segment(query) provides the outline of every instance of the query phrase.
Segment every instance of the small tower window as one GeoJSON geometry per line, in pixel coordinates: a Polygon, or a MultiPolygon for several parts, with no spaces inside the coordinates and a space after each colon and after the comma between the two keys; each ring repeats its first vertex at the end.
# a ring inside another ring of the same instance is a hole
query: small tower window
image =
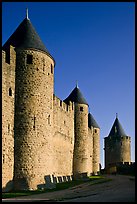
{"type": "Polygon", "coordinates": [[[50,124],[50,114],[48,117],[48,124],[50,124]]]}
{"type": "Polygon", "coordinates": [[[8,133],[12,132],[11,131],[11,126],[12,125],[8,124],[8,133]]]}
{"type": "Polygon", "coordinates": [[[32,55],[28,54],[27,55],[27,64],[32,64],[32,55]]]}
{"type": "Polygon", "coordinates": [[[94,132],[97,133],[97,130],[95,128],[94,132]]]}
{"type": "Polygon", "coordinates": [[[33,130],[35,130],[36,118],[36,116],[34,116],[34,121],[33,130]]]}
{"type": "Polygon", "coordinates": [[[53,75],[53,65],[51,63],[51,72],[53,75]]]}
{"type": "Polygon", "coordinates": [[[12,90],[13,89],[9,88],[9,96],[12,96],[12,90]]]}
{"type": "Polygon", "coordinates": [[[83,107],[80,107],[80,111],[83,111],[83,107]]]}

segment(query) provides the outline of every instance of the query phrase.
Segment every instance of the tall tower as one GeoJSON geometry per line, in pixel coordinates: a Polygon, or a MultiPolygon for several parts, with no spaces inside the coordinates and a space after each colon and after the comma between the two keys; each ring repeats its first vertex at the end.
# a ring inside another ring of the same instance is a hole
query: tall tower
{"type": "Polygon", "coordinates": [[[105,167],[106,169],[110,167],[112,165],[121,162],[131,162],[131,152],[130,148],[131,138],[128,136],[127,136],[118,119],[117,115],[116,114],[116,118],[109,134],[107,138],[106,136],[104,139],[105,145],[104,151],[105,149],[105,167]]]}
{"type": "Polygon", "coordinates": [[[15,49],[16,53],[15,84],[15,106],[14,129],[14,188],[18,190],[37,189],[38,185],[45,183],[44,177],[48,174],[52,173],[52,147],[53,113],[53,100],[54,78],[54,68],[55,62],[53,58],[49,53],[32,25],[27,13],[26,17],[21,23],[5,44],[4,43],[3,49],[8,51],[8,48],[11,44],[15,49]]]}
{"type": "Polygon", "coordinates": [[[73,164],[73,174],[74,178],[78,178],[84,173],[88,173],[88,161],[89,157],[88,144],[89,140],[88,139],[88,105],[81,92],[77,85],[72,92],[71,91],[70,95],[63,101],[67,103],[70,101],[74,102],[74,109],[75,107],[74,116],[74,132],[75,138],[74,145],[73,164]]]}
{"type": "Polygon", "coordinates": [[[92,174],[96,175],[98,174],[100,170],[100,165],[99,167],[100,163],[100,128],[96,121],[95,120],[92,114],[90,112],[88,115],[88,125],[90,129],[91,134],[93,139],[93,148],[92,163],[92,174]]]}

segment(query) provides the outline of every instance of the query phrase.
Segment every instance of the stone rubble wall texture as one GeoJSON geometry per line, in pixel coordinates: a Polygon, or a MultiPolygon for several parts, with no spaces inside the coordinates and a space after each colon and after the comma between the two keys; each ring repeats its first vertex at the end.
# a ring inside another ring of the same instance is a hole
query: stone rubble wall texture
{"type": "Polygon", "coordinates": [[[100,165],[99,167],[100,161],[100,129],[98,128],[93,128],[93,174],[97,175],[96,174],[100,171],[100,165]]]}
{"type": "Polygon", "coordinates": [[[88,152],[89,156],[89,161],[88,170],[90,176],[93,172],[93,147],[94,149],[93,144],[93,131],[92,133],[93,126],[90,130],[90,128],[88,128],[88,136],[89,140],[88,144],[88,148],[89,154],[88,152]]]}
{"type": "Polygon", "coordinates": [[[2,77],[2,128],[3,132],[2,141],[2,156],[3,160],[2,169],[2,188],[8,190],[7,185],[13,181],[15,190],[36,189],[41,185],[45,185],[46,181],[51,179],[59,181],[62,177],[70,179],[74,175],[85,172],[92,174],[94,169],[97,173],[99,164],[99,153],[100,149],[99,140],[99,133],[94,135],[94,127],[93,130],[88,128],[88,106],[85,104],[75,104],[71,102],[68,105],[54,95],[54,62],[52,58],[43,52],[29,49],[27,50],[18,50],[14,51],[14,48],[10,47],[10,64],[5,62],[5,52],[3,52],[2,77]],[[27,55],[32,55],[32,64],[27,64],[27,55]],[[13,95],[9,97],[9,88],[11,87],[13,95]],[[83,111],[80,111],[80,107],[83,107],[83,111]]]}
{"type": "Polygon", "coordinates": [[[70,103],[70,105],[65,104],[65,103],[55,96],[54,97],[54,112],[53,116],[54,120],[54,126],[53,143],[53,147],[54,157],[53,155],[54,161],[54,175],[57,176],[63,176],[72,175],[72,164],[73,158],[74,138],[74,104],[72,103],[70,103]]]}
{"type": "Polygon", "coordinates": [[[131,153],[130,148],[131,138],[127,136],[123,136],[118,138],[110,137],[106,137],[105,140],[105,168],[109,167],[109,165],[114,164],[112,163],[127,162],[131,162],[131,153]]]}
{"type": "Polygon", "coordinates": [[[8,64],[6,61],[6,54],[3,50],[2,53],[2,186],[4,187],[3,191],[4,191],[6,186],[7,191],[8,190],[12,189],[11,188],[13,178],[14,158],[14,103],[15,83],[15,68],[16,58],[16,54],[13,48],[14,47],[10,47],[10,61],[8,64]],[[12,92],[11,96],[9,96],[9,91],[10,87],[12,92]]]}
{"type": "Polygon", "coordinates": [[[15,189],[22,189],[26,188],[37,189],[37,185],[45,182],[44,177],[45,176],[52,173],[53,161],[52,159],[53,155],[53,146],[52,148],[53,140],[53,75],[51,72],[51,63],[54,67],[53,60],[49,57],[41,52],[29,50],[17,51],[16,81],[15,90],[16,99],[15,104],[15,174],[14,172],[15,189]],[[31,54],[33,57],[33,64],[26,64],[27,54],[31,54]]]}
{"type": "Polygon", "coordinates": [[[80,176],[78,174],[84,173],[88,172],[89,152],[88,147],[89,143],[88,136],[88,105],[84,104],[77,104],[76,102],[75,107],[75,114],[74,112],[75,118],[74,116],[75,125],[74,130],[75,128],[75,137],[74,150],[74,154],[73,169],[74,177],[80,176]],[[80,108],[84,109],[82,110],[84,111],[80,111],[80,108]]]}

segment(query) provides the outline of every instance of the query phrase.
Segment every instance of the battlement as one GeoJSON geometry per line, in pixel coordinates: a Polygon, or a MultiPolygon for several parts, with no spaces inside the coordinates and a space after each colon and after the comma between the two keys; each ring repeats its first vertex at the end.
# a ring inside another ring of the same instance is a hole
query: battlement
{"type": "Polygon", "coordinates": [[[73,104],[70,100],[69,105],[67,104],[63,101],[53,94],[53,100],[55,105],[62,108],[62,110],[69,112],[74,110],[74,102],[73,104]]]}
{"type": "Polygon", "coordinates": [[[16,53],[14,49],[16,49],[14,47],[10,45],[9,49],[5,50],[7,51],[2,50],[2,58],[3,62],[4,62],[8,64],[14,63],[15,64],[16,57],[16,53]]]}
{"type": "Polygon", "coordinates": [[[131,138],[132,137],[127,136],[123,136],[122,135],[121,140],[129,140],[130,142],[131,138]]]}

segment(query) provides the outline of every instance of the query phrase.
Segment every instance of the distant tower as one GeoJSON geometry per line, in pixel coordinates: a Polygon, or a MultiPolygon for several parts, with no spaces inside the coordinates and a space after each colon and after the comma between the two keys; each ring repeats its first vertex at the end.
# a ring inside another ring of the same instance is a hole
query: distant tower
{"type": "Polygon", "coordinates": [[[75,134],[74,149],[73,168],[73,174],[75,178],[78,178],[83,173],[87,173],[88,171],[88,161],[89,157],[88,146],[88,105],[81,92],[77,84],[76,86],[69,96],[63,101],[67,103],[70,101],[74,102],[75,111],[74,116],[74,122],[75,130],[74,128],[75,134]]]}
{"type": "Polygon", "coordinates": [[[125,133],[118,119],[118,117],[116,113],[116,118],[109,134],[107,138],[106,136],[104,139],[104,143],[105,157],[105,167],[106,169],[113,165],[117,163],[124,162],[131,162],[131,152],[130,148],[131,138],[125,134],[125,133]]]}
{"type": "MultiPolygon", "coordinates": [[[[92,134],[91,134],[93,138],[93,151],[92,166],[92,174],[96,175],[98,174],[100,170],[100,165],[99,167],[100,161],[100,128],[94,118],[90,112],[88,115],[88,125],[92,134]]],[[[91,152],[91,149],[90,150],[91,152]]]]}
{"type": "Polygon", "coordinates": [[[52,173],[52,144],[53,116],[53,106],[54,68],[55,62],[53,58],[45,47],[30,21],[27,13],[26,18],[22,22],[4,45],[3,48],[4,50],[8,50],[10,45],[15,46],[16,56],[16,72],[15,95],[15,106],[14,129],[14,174],[14,189],[18,190],[37,189],[39,183],[40,184],[45,183],[44,177],[48,174],[52,173]]]}

